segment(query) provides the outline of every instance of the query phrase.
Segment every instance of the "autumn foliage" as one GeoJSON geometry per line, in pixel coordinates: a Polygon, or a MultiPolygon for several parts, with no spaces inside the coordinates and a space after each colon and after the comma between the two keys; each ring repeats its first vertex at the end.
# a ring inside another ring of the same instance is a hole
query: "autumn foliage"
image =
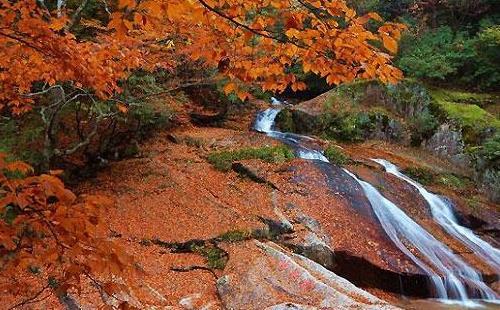
{"type": "MultiPolygon", "coordinates": [[[[402,25],[383,22],[375,12],[360,17],[341,0],[313,1],[263,0],[255,1],[233,0],[188,0],[128,0],[110,1],[107,18],[82,17],[82,7],[57,13],[37,4],[36,0],[22,1],[1,0],[0,7],[0,106],[8,106],[15,112],[27,110],[36,102],[33,93],[56,83],[69,82],[74,86],[89,89],[99,98],[109,98],[120,91],[119,81],[135,69],[174,68],[181,56],[200,61],[208,68],[217,67],[222,61],[227,64],[220,74],[232,80],[225,87],[226,93],[235,92],[242,99],[248,98],[247,85],[254,84],[271,91],[282,91],[289,87],[296,91],[306,87],[289,68],[298,63],[304,72],[312,72],[326,78],[329,84],[337,84],[357,78],[378,78],[386,82],[394,82],[401,78],[401,72],[391,65],[391,53],[395,53],[402,25]],[[83,28],[94,35],[88,38],[81,34],[83,28]],[[78,24],[80,33],[74,30],[78,24]]],[[[82,1],[84,7],[89,1],[82,1]]]]}
{"type": "Polygon", "coordinates": [[[53,173],[44,175],[21,177],[32,172],[32,168],[21,162],[6,162],[5,157],[0,155],[0,290],[7,290],[20,299],[34,295],[38,292],[45,290],[61,298],[71,290],[79,290],[83,280],[101,282],[100,286],[108,294],[126,290],[127,286],[109,282],[111,274],[125,279],[132,273],[130,257],[125,254],[121,248],[107,238],[99,219],[102,213],[111,202],[102,197],[93,197],[77,198],[53,173]],[[44,281],[30,281],[34,274],[44,281]]]}

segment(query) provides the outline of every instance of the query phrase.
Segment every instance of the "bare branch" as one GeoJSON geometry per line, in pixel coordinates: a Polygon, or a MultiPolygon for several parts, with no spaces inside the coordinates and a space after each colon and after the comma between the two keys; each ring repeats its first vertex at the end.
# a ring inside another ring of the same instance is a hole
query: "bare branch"
{"type": "Polygon", "coordinates": [[[242,23],[227,15],[223,12],[217,9],[218,8],[211,7],[208,3],[203,0],[198,0],[199,3],[208,10],[212,12],[229,21],[238,27],[240,27],[256,35],[270,39],[285,44],[289,43],[294,45],[300,48],[306,48],[308,47],[293,41],[286,39],[284,39],[267,34],[269,33],[264,32],[254,29],[249,26],[242,23]]]}
{"type": "Polygon", "coordinates": [[[69,23],[65,28],[66,31],[70,31],[77,21],[78,21],[83,10],[86,6],[88,4],[89,0],[83,0],[79,7],[76,10],[71,18],[70,22],[69,23]]]}

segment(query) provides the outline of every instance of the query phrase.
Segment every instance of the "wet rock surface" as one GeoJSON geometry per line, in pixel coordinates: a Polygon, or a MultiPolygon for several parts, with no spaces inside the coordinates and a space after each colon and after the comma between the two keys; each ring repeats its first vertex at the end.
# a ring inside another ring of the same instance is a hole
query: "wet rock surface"
{"type": "Polygon", "coordinates": [[[348,309],[397,309],[385,302],[368,293],[357,288],[346,280],[337,276],[320,265],[302,256],[290,253],[273,243],[249,242],[247,244],[229,249],[231,259],[222,277],[217,282],[217,288],[223,304],[227,309],[317,309],[321,308],[348,309]]]}

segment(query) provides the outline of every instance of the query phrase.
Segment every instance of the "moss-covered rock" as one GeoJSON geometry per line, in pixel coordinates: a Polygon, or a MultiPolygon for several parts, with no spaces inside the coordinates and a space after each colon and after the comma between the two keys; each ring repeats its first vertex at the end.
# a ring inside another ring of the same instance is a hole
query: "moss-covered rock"
{"type": "Polygon", "coordinates": [[[315,134],[319,132],[323,126],[322,122],[321,115],[317,115],[309,113],[303,110],[297,109],[288,109],[288,108],[280,111],[277,116],[275,122],[276,126],[283,132],[292,132],[302,134],[315,134]]]}
{"type": "Polygon", "coordinates": [[[485,193],[486,193],[490,200],[497,203],[500,202],[500,133],[497,133],[496,135],[488,139],[480,146],[469,148],[469,153],[473,160],[474,167],[476,172],[476,179],[481,183],[485,193]]]}
{"type": "Polygon", "coordinates": [[[500,129],[500,120],[485,110],[480,107],[477,103],[483,100],[488,100],[492,98],[486,95],[482,95],[452,91],[440,89],[436,89],[431,92],[433,100],[433,107],[436,114],[440,117],[442,121],[451,121],[461,129],[465,143],[469,145],[480,145],[486,139],[492,136],[492,134],[500,129]]]}
{"type": "Polygon", "coordinates": [[[275,124],[281,131],[286,132],[297,132],[296,127],[295,129],[295,124],[293,112],[291,109],[286,108],[282,110],[281,110],[276,117],[275,122],[275,124]]]}

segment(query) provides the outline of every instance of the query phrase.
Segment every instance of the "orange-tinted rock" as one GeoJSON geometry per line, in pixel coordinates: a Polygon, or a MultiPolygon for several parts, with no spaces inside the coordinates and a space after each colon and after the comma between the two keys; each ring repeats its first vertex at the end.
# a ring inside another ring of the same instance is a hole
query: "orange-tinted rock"
{"type": "Polygon", "coordinates": [[[273,243],[250,242],[243,245],[233,246],[228,249],[231,258],[223,276],[217,282],[218,291],[224,306],[229,309],[291,309],[290,303],[300,309],[316,309],[320,308],[343,309],[394,309],[396,308],[366,292],[357,288],[346,280],[337,276],[320,265],[302,256],[290,253],[273,243]]]}

